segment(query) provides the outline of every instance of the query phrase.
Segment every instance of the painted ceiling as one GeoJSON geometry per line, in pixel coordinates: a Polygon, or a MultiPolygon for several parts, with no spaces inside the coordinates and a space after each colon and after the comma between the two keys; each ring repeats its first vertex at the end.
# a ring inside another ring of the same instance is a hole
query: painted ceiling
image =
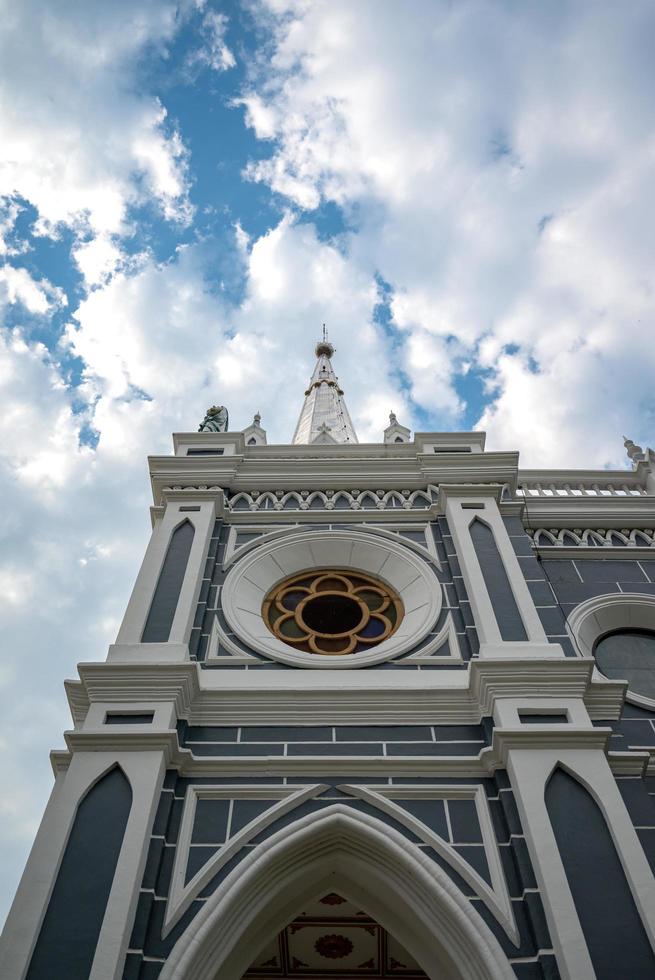
{"type": "Polygon", "coordinates": [[[331,893],[313,903],[260,952],[253,964],[244,976],[244,980],[284,980],[288,978],[304,978],[310,980],[332,977],[353,980],[360,977],[382,978],[388,980],[427,978],[416,962],[398,941],[363,911],[339,895],[331,893]]]}

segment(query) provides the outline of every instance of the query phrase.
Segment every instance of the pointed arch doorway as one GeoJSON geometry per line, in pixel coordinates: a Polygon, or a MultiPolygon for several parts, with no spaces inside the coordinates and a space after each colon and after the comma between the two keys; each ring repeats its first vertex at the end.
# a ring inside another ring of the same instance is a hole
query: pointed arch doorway
{"type": "Polygon", "coordinates": [[[175,945],[160,976],[160,980],[241,980],[245,975],[252,980],[253,961],[306,909],[314,907],[326,895],[337,894],[391,936],[429,980],[515,980],[515,975],[495,936],[443,870],[392,828],[374,818],[340,803],[296,820],[254,849],[216,890],[175,945]]]}

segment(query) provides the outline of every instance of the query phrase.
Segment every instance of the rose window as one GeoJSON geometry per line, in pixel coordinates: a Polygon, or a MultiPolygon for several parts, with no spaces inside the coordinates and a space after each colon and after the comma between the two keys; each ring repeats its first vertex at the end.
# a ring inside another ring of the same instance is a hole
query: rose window
{"type": "Polygon", "coordinates": [[[346,655],[370,649],[393,634],[403,617],[403,607],[400,598],[388,585],[367,575],[338,570],[322,571],[292,576],[276,586],[266,597],[262,609],[263,618],[271,632],[281,641],[298,650],[315,654],[346,655]]]}

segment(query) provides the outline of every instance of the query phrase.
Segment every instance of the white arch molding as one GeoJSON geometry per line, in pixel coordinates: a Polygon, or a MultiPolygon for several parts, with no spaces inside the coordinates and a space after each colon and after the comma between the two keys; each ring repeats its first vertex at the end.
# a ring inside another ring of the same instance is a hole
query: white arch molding
{"type": "Polygon", "coordinates": [[[515,980],[515,975],[496,938],[486,924],[441,868],[416,849],[409,850],[406,839],[392,828],[365,814],[338,803],[303,818],[257,846],[220,885],[173,947],[159,980],[240,980],[259,951],[302,910],[303,904],[334,890],[365,910],[408,950],[431,980],[515,980]]]}
{"type": "MultiPolygon", "coordinates": [[[[568,628],[583,656],[593,658],[595,642],[606,634],[626,629],[639,629],[655,632],[655,596],[643,593],[610,593],[591,598],[583,602],[575,608],[568,618],[568,628]]],[[[655,711],[655,700],[628,689],[625,696],[627,702],[655,711]]],[[[594,673],[596,679],[606,679],[599,668],[595,666],[594,673]]]]}

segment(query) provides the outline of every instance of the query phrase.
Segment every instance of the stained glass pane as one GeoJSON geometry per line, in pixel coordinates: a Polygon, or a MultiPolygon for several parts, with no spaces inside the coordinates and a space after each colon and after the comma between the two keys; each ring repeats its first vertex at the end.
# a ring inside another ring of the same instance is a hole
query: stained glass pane
{"type": "Polygon", "coordinates": [[[384,633],[386,626],[382,620],[374,617],[371,617],[365,627],[357,633],[358,635],[365,638],[374,638],[380,636],[384,633]]]}
{"type": "Polygon", "coordinates": [[[372,590],[361,589],[357,594],[359,598],[363,600],[371,611],[377,610],[384,602],[384,596],[372,590]]]}
{"type": "Polygon", "coordinates": [[[279,626],[280,631],[282,635],[291,638],[299,638],[306,635],[292,616],[282,622],[279,626]]]}
{"type": "Polygon", "coordinates": [[[608,635],[598,642],[594,651],[598,667],[606,677],[619,680],[627,680],[631,691],[655,699],[655,634],[644,631],[623,631],[608,635]]]}
{"type": "Polygon", "coordinates": [[[293,611],[301,600],[307,596],[308,592],[306,591],[294,591],[292,592],[287,592],[283,597],[281,601],[283,606],[289,611],[293,611]]]}

